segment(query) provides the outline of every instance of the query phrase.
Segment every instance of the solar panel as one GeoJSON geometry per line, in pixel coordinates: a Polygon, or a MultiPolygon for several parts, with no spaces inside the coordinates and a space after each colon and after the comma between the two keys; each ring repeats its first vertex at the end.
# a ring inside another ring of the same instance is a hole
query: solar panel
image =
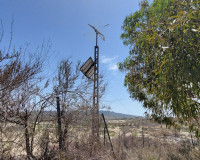
{"type": "Polygon", "coordinates": [[[94,73],[94,64],[88,71],[86,74],[87,75],[85,76],[90,78],[94,73]]]}
{"type": "Polygon", "coordinates": [[[80,69],[83,74],[88,78],[90,79],[90,78],[94,73],[94,63],[91,57],[81,66],[81,68],[80,69]]]}

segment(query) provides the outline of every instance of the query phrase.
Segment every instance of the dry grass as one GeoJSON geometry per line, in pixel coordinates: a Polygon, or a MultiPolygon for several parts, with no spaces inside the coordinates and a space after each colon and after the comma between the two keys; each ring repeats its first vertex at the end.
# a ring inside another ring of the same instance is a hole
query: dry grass
{"type": "Polygon", "coordinates": [[[119,135],[119,136],[114,139],[113,139],[115,150],[116,156],[118,160],[161,160],[159,159],[166,160],[192,160],[192,159],[196,160],[200,159],[200,152],[189,144],[191,143],[187,141],[181,141],[180,143],[176,144],[170,143],[166,141],[167,142],[162,142],[158,140],[149,138],[145,138],[144,144],[144,148],[143,145],[142,137],[128,136],[119,135]]]}
{"type": "MultiPolygon", "coordinates": [[[[103,144],[103,125],[101,128],[101,143],[98,144],[94,143],[90,136],[91,132],[89,127],[79,123],[70,125],[65,144],[66,148],[62,151],[59,150],[58,142],[57,129],[55,124],[48,123],[44,123],[37,127],[33,152],[37,159],[47,159],[70,160],[115,160],[158,160],[183,160],[196,160],[200,159],[200,153],[197,146],[191,146],[190,137],[187,130],[181,131],[174,130],[173,128],[169,129],[164,126],[145,120],[126,120],[116,121],[109,120],[108,123],[110,134],[114,149],[115,157],[114,157],[107,137],[105,147],[103,144]]],[[[21,142],[25,140],[23,136],[23,130],[14,126],[6,128],[6,135],[3,136],[4,141],[8,142],[3,144],[6,149],[1,159],[26,159],[25,145],[21,142]],[[10,139],[14,142],[9,142],[10,139]]],[[[197,139],[193,139],[195,143],[197,143],[197,139]]]]}

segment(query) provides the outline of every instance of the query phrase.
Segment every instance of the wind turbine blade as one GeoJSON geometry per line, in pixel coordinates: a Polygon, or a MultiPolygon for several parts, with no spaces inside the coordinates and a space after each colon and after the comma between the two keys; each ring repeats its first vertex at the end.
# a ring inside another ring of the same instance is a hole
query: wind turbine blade
{"type": "Polygon", "coordinates": [[[109,25],[111,24],[107,24],[105,25],[103,26],[105,27],[109,25]]]}
{"type": "Polygon", "coordinates": [[[100,34],[100,36],[105,42],[105,36],[99,32],[98,34],[100,34]]]}
{"type": "Polygon", "coordinates": [[[95,27],[89,24],[88,23],[89,26],[95,30],[96,30],[95,27]]]}

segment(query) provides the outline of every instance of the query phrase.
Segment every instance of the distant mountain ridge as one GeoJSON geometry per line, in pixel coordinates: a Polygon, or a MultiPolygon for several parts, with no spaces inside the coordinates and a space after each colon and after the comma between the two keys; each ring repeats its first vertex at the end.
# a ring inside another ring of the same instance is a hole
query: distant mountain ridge
{"type": "Polygon", "coordinates": [[[141,116],[130,115],[126,114],[118,113],[111,111],[106,111],[100,110],[99,113],[102,114],[103,113],[105,117],[113,118],[126,119],[131,118],[135,118],[140,117],[141,119],[141,116]]]}
{"type": "MultiPolygon", "coordinates": [[[[130,115],[126,114],[118,113],[111,111],[106,111],[100,110],[99,112],[99,116],[100,115],[103,113],[106,118],[109,119],[130,119],[134,118],[133,119],[138,117],[139,118],[145,118],[141,116],[130,115]]],[[[57,116],[57,112],[55,110],[53,111],[43,111],[43,115],[44,117],[57,116]]],[[[83,111],[82,114],[83,114],[87,113],[83,111]]],[[[69,111],[66,113],[70,113],[69,111]]],[[[88,112],[87,112],[88,114],[90,113],[88,112]]]]}

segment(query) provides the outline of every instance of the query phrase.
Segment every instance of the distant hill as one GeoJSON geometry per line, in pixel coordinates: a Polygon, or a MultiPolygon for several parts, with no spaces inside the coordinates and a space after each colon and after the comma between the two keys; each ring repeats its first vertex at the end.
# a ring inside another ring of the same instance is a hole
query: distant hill
{"type": "Polygon", "coordinates": [[[143,117],[137,116],[125,114],[113,112],[114,111],[105,111],[101,110],[99,111],[101,115],[103,113],[105,117],[110,118],[125,119],[134,118],[138,117],[141,118],[145,118],[143,117]]]}
{"type": "MultiPolygon", "coordinates": [[[[136,117],[140,118],[144,118],[144,117],[132,115],[125,114],[113,112],[114,111],[106,111],[100,110],[99,113],[101,116],[102,112],[106,118],[107,119],[127,119],[138,118],[136,117]]],[[[49,117],[47,118],[52,117],[53,117],[57,116],[57,112],[55,111],[43,111],[43,117],[49,117]]],[[[84,110],[82,113],[83,114],[85,114],[84,110]]],[[[87,113],[89,113],[88,111],[87,113]]]]}

